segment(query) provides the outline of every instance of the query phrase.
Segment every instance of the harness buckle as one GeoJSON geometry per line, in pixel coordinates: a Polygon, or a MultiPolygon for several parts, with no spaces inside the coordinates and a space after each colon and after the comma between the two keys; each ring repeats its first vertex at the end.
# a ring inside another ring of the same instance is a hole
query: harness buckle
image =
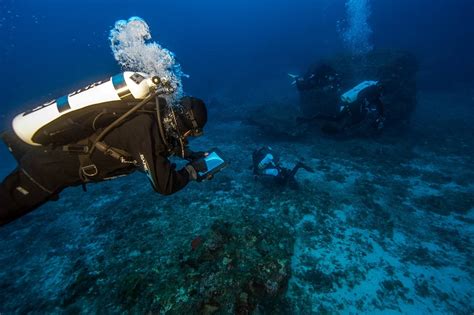
{"type": "Polygon", "coordinates": [[[120,159],[119,159],[122,164],[130,164],[137,165],[137,161],[133,159],[122,156],[121,155],[120,159]]]}
{"type": "Polygon", "coordinates": [[[87,177],[93,177],[97,175],[98,174],[98,170],[95,164],[92,164],[88,165],[81,167],[81,170],[84,176],[85,175],[87,177]]]}

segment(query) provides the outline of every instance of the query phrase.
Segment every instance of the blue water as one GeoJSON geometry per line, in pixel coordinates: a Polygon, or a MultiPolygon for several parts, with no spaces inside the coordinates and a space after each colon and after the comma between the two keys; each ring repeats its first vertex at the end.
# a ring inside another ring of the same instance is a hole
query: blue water
{"type": "MultiPolygon", "coordinates": [[[[118,2],[72,1],[68,2],[52,0],[45,3],[34,1],[15,2],[2,0],[1,4],[2,64],[2,86],[16,86],[7,90],[3,103],[12,114],[18,106],[53,95],[119,70],[110,55],[108,32],[117,19],[138,15],[148,22],[155,38],[177,55],[186,72],[194,78],[186,83],[187,91],[201,95],[215,88],[215,84],[226,83],[252,82],[284,74],[290,70],[301,71],[318,57],[342,50],[342,42],[337,32],[336,22],[344,18],[344,1],[258,1],[242,1],[225,4],[219,1],[207,1],[158,4],[152,1],[141,1],[137,3],[118,2]],[[27,89],[30,93],[16,93],[27,89]]],[[[472,23],[473,5],[470,1],[404,1],[374,2],[370,22],[374,32],[371,40],[376,48],[410,49],[420,57],[427,72],[425,79],[432,82],[420,82],[428,87],[435,83],[438,88],[446,83],[442,78],[449,76],[449,84],[472,82],[474,67],[472,59],[474,27],[472,23]]]]}
{"type": "MultiPolygon", "coordinates": [[[[474,310],[473,227],[473,183],[474,55],[474,2],[470,0],[412,0],[356,1],[332,0],[190,1],[0,0],[0,85],[2,94],[0,129],[6,129],[16,114],[121,71],[109,46],[109,33],[117,20],[138,16],[148,22],[153,40],[173,52],[187,77],[183,78],[184,93],[205,99],[214,115],[208,125],[208,138],[195,141],[198,146],[225,148],[234,161],[211,184],[194,185],[167,199],[153,193],[140,174],[95,186],[85,195],[77,188],[67,189],[61,200],[0,231],[0,296],[9,292],[8,298],[0,298],[0,314],[68,312],[98,313],[143,312],[150,310],[140,297],[148,288],[118,274],[127,258],[148,277],[153,269],[178,265],[176,256],[198,235],[206,235],[215,219],[239,222],[242,217],[260,218],[248,225],[259,227],[258,220],[289,224],[292,253],[287,258],[291,283],[279,292],[278,301],[286,301],[277,311],[297,314],[374,312],[471,314],[474,310]],[[418,104],[408,127],[393,127],[380,137],[342,140],[320,135],[304,136],[302,141],[271,138],[240,123],[243,113],[258,105],[297,104],[298,96],[287,73],[303,75],[312,63],[342,53],[351,53],[343,38],[349,19],[346,8],[349,3],[365,10],[366,24],[360,30],[368,45],[375,50],[408,51],[416,56],[420,65],[416,81],[418,104]],[[302,157],[317,169],[316,175],[301,173],[297,179],[308,189],[300,193],[275,193],[255,183],[248,169],[252,149],[269,144],[286,155],[289,164],[302,157]],[[106,298],[109,290],[118,290],[117,297],[134,296],[119,307],[106,298]],[[393,224],[390,236],[379,231],[388,216],[393,224]],[[355,224],[367,208],[374,217],[365,224],[355,224]],[[117,232],[129,228],[131,233],[147,230],[129,241],[129,234],[117,232]],[[145,219],[128,210],[144,208],[145,219]],[[85,286],[93,284],[90,292],[79,285],[84,277],[85,286]],[[121,248],[108,250],[117,242],[121,248]],[[6,271],[15,262],[12,274],[6,271]]],[[[5,177],[16,164],[2,144],[0,175],[5,177]]],[[[176,289],[169,312],[179,313],[177,306],[195,298],[176,289]]],[[[203,299],[204,307],[194,312],[234,312],[203,299]]],[[[153,286],[173,277],[169,275],[153,273],[153,286]]],[[[160,307],[151,312],[164,313],[165,303],[158,297],[160,307]]],[[[276,312],[264,302],[263,313],[276,312]]],[[[237,236],[243,225],[234,223],[237,236]]],[[[180,283],[187,291],[189,283],[180,283]]]]}

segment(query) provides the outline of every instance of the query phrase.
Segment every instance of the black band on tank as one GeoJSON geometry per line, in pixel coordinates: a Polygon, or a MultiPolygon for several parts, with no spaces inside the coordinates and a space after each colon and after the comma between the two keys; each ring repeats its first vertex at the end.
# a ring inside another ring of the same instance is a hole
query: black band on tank
{"type": "Polygon", "coordinates": [[[119,74],[112,77],[112,82],[117,94],[121,100],[133,100],[134,98],[125,81],[124,75],[123,74],[119,74]]]}
{"type": "Polygon", "coordinates": [[[63,112],[68,110],[71,109],[70,105],[68,101],[68,96],[66,95],[57,99],[56,104],[57,104],[57,108],[59,112],[59,113],[63,113],[63,112]]]}

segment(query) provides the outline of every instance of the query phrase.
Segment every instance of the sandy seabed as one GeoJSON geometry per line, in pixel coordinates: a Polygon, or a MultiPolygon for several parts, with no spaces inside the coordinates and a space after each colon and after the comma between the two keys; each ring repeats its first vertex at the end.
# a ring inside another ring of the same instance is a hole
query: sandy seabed
{"type": "Polygon", "coordinates": [[[0,313],[122,313],[181,314],[185,312],[211,314],[356,314],[360,313],[447,314],[472,314],[474,310],[474,142],[471,137],[474,132],[474,99],[464,98],[453,101],[453,94],[425,93],[419,95],[419,105],[410,125],[402,131],[389,128],[381,136],[363,139],[335,139],[316,133],[298,141],[272,138],[237,120],[210,122],[206,137],[191,143],[196,148],[218,147],[232,163],[211,181],[191,184],[178,194],[166,197],[154,194],[144,175],[139,173],[109,182],[89,186],[86,194],[78,187],[65,190],[60,201],[50,203],[0,230],[0,313]],[[315,173],[300,171],[297,175],[298,189],[275,187],[255,180],[250,170],[252,150],[266,144],[281,154],[283,163],[289,166],[301,160],[315,168],[315,173]]]}

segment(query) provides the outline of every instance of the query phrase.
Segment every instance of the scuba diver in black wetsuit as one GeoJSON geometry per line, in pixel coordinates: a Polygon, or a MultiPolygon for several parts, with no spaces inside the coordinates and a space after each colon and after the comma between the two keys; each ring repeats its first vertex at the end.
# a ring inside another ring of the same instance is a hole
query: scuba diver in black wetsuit
{"type": "Polygon", "coordinates": [[[254,151],[252,155],[252,159],[253,163],[252,166],[253,174],[258,178],[268,178],[272,179],[276,183],[283,186],[285,185],[289,185],[293,187],[297,187],[297,183],[295,179],[295,176],[298,170],[302,168],[311,173],[315,173],[313,169],[301,162],[299,162],[291,169],[285,168],[280,165],[278,156],[274,154],[274,153],[270,147],[263,147],[259,149],[254,151]]]}
{"type": "MultiPolygon", "coordinates": [[[[201,135],[207,120],[207,110],[203,100],[191,97],[180,98],[179,103],[171,106],[159,94],[171,94],[174,90],[168,87],[165,91],[155,89],[140,100],[133,98],[135,91],[124,95],[124,85],[99,82],[101,87],[97,89],[90,88],[75,94],[82,94],[80,99],[69,93],[66,106],[59,99],[19,115],[13,122],[13,131],[3,132],[2,138],[17,161],[19,166],[4,179],[0,186],[0,226],[28,213],[49,200],[57,200],[60,192],[66,187],[101,181],[129,174],[137,170],[145,172],[155,191],[165,195],[173,194],[186,186],[189,181],[199,179],[198,173],[207,171],[207,164],[202,158],[207,154],[202,152],[192,152],[187,145],[187,138],[201,135]],[[106,87],[117,93],[113,101],[96,104],[90,100],[95,98],[94,93],[104,98],[106,87]],[[79,141],[70,141],[78,122],[82,123],[75,132],[80,133],[92,125],[94,132],[79,141]],[[187,165],[178,171],[168,158],[174,155],[189,161],[187,165]],[[33,136],[28,135],[38,117],[51,120],[53,123],[38,125],[33,136]],[[30,113],[34,114],[29,124],[23,123],[30,113]],[[117,110],[121,107],[125,113],[117,117],[117,110]],[[74,119],[69,131],[63,127],[74,119]],[[87,106],[80,108],[80,101],[84,101],[87,106]],[[100,128],[101,118],[106,123],[100,128]],[[85,115],[84,108],[89,110],[85,115]]],[[[130,90],[134,83],[128,81],[130,90]]]]}
{"type": "Polygon", "coordinates": [[[322,122],[321,130],[327,133],[339,133],[344,132],[365,124],[365,127],[374,130],[380,130],[384,127],[385,119],[384,105],[381,100],[381,88],[377,81],[363,81],[352,89],[342,94],[340,98],[341,102],[338,114],[334,116],[318,114],[308,119],[304,118],[299,119],[300,122],[305,122],[318,121],[322,122]]]}

